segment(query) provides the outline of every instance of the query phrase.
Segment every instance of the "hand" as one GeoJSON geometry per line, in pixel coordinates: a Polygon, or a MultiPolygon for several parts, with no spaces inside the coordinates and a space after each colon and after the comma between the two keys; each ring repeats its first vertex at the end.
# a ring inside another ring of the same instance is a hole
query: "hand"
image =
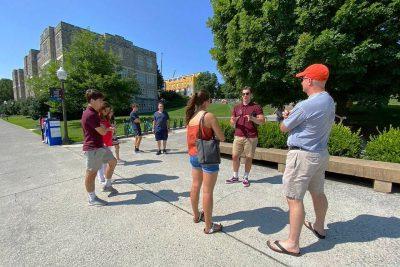
{"type": "Polygon", "coordinates": [[[246,119],[247,117],[248,122],[252,121],[253,119],[253,117],[249,115],[245,115],[246,119]]]}
{"type": "Polygon", "coordinates": [[[108,130],[106,131],[110,131],[112,132],[116,129],[114,127],[110,127],[106,129],[108,130]]]}
{"type": "Polygon", "coordinates": [[[287,119],[290,114],[290,111],[286,110],[284,110],[282,114],[282,115],[284,119],[287,119]]]}

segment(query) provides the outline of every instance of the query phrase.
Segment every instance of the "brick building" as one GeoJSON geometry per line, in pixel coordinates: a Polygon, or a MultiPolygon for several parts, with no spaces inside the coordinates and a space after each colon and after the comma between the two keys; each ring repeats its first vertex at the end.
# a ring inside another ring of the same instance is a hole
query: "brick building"
{"type": "MultiPolygon", "coordinates": [[[[157,90],[157,61],[155,52],[135,46],[131,41],[127,40],[121,36],[108,34],[100,34],[94,33],[105,40],[105,49],[110,49],[120,58],[122,67],[121,75],[124,77],[131,77],[135,76],[140,86],[140,93],[136,95],[134,101],[138,103],[142,112],[155,111],[158,97],[157,90]]],[[[47,27],[42,33],[40,37],[40,50],[31,49],[26,57],[24,57],[24,70],[13,70],[14,99],[24,99],[29,96],[33,96],[33,92],[25,82],[34,76],[40,75],[41,70],[52,60],[63,61],[63,52],[67,50],[72,41],[73,35],[78,31],[86,30],[84,29],[61,21],[56,27],[47,27]]]]}

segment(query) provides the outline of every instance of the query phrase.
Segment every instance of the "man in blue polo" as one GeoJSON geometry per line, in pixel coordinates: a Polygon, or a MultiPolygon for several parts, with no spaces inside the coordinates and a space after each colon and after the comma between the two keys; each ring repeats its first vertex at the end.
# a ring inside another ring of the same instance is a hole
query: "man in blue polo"
{"type": "Polygon", "coordinates": [[[324,193],[324,184],[325,174],[328,164],[329,157],[327,145],[335,115],[335,105],[333,99],[325,90],[325,85],[329,75],[329,70],[324,64],[313,64],[308,67],[302,72],[297,74],[296,77],[301,79],[301,84],[304,92],[308,95],[308,99],[298,103],[291,112],[285,111],[283,115],[285,119],[280,126],[281,131],[289,133],[287,144],[289,148],[286,161],[286,166],[283,178],[283,184],[284,192],[289,206],[290,230],[288,239],[281,241],[268,241],[267,245],[273,250],[277,252],[296,256],[300,255],[299,239],[303,223],[318,239],[325,239],[325,231],[324,227],[326,214],[328,206],[327,198],[324,193]],[[303,202],[303,198],[307,190],[311,193],[316,219],[314,223],[305,221],[305,215],[303,202]]]}

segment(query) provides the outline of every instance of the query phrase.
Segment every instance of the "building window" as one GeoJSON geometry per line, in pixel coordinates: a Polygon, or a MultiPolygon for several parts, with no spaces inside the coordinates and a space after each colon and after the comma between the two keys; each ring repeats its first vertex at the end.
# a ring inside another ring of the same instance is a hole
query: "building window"
{"type": "Polygon", "coordinates": [[[147,84],[151,85],[155,85],[156,83],[156,76],[152,74],[147,74],[147,84]]]}
{"type": "Polygon", "coordinates": [[[144,60],[143,56],[139,55],[138,54],[137,60],[138,66],[143,68],[145,63],[144,60]]]}
{"type": "Polygon", "coordinates": [[[154,59],[150,58],[145,59],[147,60],[147,68],[149,69],[153,69],[154,65],[153,64],[153,60],[154,59]]]}

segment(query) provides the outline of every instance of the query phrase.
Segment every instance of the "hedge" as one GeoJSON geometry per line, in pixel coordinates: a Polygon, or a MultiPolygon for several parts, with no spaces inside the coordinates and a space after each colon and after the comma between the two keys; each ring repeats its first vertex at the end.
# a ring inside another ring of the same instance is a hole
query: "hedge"
{"type": "Polygon", "coordinates": [[[400,163],[400,128],[391,128],[387,132],[385,129],[382,133],[377,136],[372,136],[366,146],[365,151],[365,158],[367,159],[381,161],[389,162],[400,163]]]}

